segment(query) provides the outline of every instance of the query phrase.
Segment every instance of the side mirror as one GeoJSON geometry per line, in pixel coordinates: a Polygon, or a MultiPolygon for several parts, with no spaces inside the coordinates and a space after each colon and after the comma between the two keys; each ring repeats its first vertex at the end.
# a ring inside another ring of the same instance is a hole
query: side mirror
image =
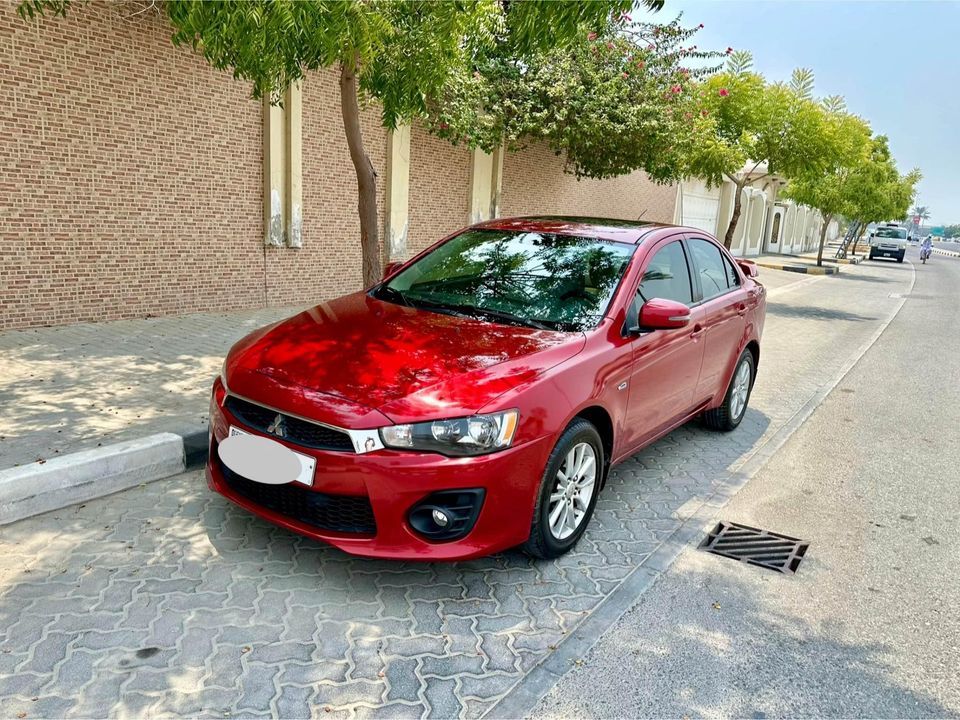
{"type": "Polygon", "coordinates": [[[759,276],[759,269],[755,262],[743,259],[738,259],[737,264],[747,276],[753,278],[759,276]]]}
{"type": "Polygon", "coordinates": [[[690,319],[690,307],[676,301],[660,298],[654,298],[644,303],[636,312],[636,302],[628,316],[627,329],[628,334],[636,334],[646,330],[669,329],[681,328],[687,325],[690,319]],[[635,322],[630,322],[635,318],[635,322]]]}
{"type": "Polygon", "coordinates": [[[382,277],[385,279],[397,271],[404,263],[400,261],[395,261],[387,264],[384,269],[382,277]]]}

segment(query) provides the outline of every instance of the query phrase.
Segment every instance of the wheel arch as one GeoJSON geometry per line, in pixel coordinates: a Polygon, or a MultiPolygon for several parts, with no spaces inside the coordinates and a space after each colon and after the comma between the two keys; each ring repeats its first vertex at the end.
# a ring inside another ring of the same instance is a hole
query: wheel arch
{"type": "Polygon", "coordinates": [[[582,408],[571,418],[570,422],[578,418],[586,420],[594,426],[602,439],[604,455],[604,464],[600,488],[601,490],[605,484],[609,473],[614,444],[614,427],[612,419],[609,413],[603,406],[595,404],[582,408]]]}

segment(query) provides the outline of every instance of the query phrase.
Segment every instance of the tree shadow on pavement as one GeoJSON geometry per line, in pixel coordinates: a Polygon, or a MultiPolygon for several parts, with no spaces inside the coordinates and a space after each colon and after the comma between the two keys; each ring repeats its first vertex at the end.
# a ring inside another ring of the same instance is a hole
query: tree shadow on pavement
{"type": "Polygon", "coordinates": [[[767,314],[790,318],[808,319],[830,321],[872,321],[878,319],[871,316],[866,316],[844,310],[810,306],[801,306],[784,303],[767,302],[767,314]]]}

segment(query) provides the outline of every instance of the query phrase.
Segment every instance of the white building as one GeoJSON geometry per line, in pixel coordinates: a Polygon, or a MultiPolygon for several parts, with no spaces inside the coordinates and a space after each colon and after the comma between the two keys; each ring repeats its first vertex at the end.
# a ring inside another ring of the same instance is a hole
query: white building
{"type": "MultiPolygon", "coordinates": [[[[741,214],[731,247],[734,255],[750,257],[765,254],[796,254],[816,250],[823,218],[820,212],[786,199],[778,199],[778,191],[784,182],[778,176],[766,175],[766,167],[762,165],[752,171],[757,180],[741,191],[741,214]]],[[[733,212],[734,182],[727,180],[719,187],[709,188],[702,180],[692,179],[679,183],[675,219],[677,223],[702,229],[723,240],[733,212]]],[[[827,241],[837,238],[840,232],[838,221],[832,220],[827,230],[827,241]]]]}

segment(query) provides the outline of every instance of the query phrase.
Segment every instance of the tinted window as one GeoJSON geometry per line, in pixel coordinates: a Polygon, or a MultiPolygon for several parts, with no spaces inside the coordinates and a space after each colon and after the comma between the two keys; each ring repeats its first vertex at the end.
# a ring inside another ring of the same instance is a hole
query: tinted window
{"type": "Polygon", "coordinates": [[[455,315],[466,315],[491,321],[569,331],[593,328],[601,320],[635,250],[635,245],[597,239],[543,233],[494,230],[469,230],[447,241],[374,290],[374,295],[383,300],[455,315]]]}
{"type": "Polygon", "coordinates": [[[728,274],[729,270],[726,266],[726,262],[721,252],[717,246],[705,240],[691,239],[688,243],[699,277],[704,301],[728,292],[728,274]]]}
{"type": "Polygon", "coordinates": [[[684,250],[679,241],[670,243],[657,251],[646,268],[637,292],[644,301],[656,298],[668,299],[688,304],[692,303],[691,283],[684,250]]]}
{"type": "Polygon", "coordinates": [[[740,285],[740,279],[733,264],[728,258],[724,256],[724,260],[727,271],[728,288],[733,288],[740,285]]]}

